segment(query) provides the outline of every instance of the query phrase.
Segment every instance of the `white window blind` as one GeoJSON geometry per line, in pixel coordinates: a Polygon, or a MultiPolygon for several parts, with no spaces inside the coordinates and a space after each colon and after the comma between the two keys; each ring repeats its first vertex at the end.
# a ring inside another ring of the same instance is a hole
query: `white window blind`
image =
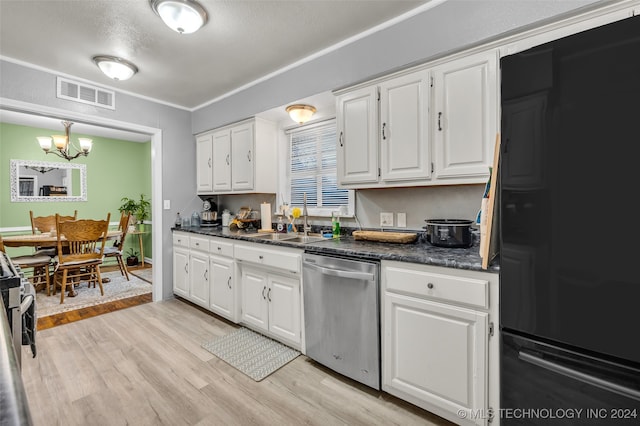
{"type": "Polygon", "coordinates": [[[307,193],[307,205],[310,210],[309,214],[320,215],[330,215],[330,211],[337,211],[344,205],[349,213],[352,209],[353,191],[346,190],[337,188],[336,127],[335,119],[328,122],[315,124],[311,126],[294,129],[289,132],[290,138],[289,186],[290,202],[291,206],[303,206],[303,193],[307,193]]]}

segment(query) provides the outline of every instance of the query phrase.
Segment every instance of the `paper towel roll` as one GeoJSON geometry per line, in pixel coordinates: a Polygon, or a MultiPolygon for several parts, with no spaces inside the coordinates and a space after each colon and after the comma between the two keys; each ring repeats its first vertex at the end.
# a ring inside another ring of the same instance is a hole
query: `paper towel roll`
{"type": "Polygon", "coordinates": [[[266,202],[261,204],[261,229],[264,230],[271,230],[272,228],[271,209],[270,203],[266,203],[266,202]]]}

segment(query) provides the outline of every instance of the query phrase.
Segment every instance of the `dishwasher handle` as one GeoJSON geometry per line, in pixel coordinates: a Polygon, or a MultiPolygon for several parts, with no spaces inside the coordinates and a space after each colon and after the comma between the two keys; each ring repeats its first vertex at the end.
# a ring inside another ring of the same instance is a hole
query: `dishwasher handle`
{"type": "Polygon", "coordinates": [[[326,275],[337,276],[337,277],[354,279],[372,281],[376,279],[373,273],[360,272],[356,271],[351,271],[322,267],[312,263],[304,262],[304,266],[313,269],[317,270],[326,275]]]}

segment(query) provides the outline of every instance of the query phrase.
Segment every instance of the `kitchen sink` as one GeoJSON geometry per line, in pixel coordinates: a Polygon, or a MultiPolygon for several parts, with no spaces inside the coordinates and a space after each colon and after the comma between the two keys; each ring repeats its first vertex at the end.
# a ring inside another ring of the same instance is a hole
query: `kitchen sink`
{"type": "Polygon", "coordinates": [[[320,241],[327,240],[318,234],[309,235],[291,234],[265,233],[258,233],[254,234],[249,234],[245,236],[254,239],[272,241],[285,241],[289,243],[295,243],[302,244],[316,242],[320,241]]]}
{"type": "Polygon", "coordinates": [[[254,234],[249,234],[245,236],[248,237],[261,240],[277,241],[286,240],[289,238],[294,238],[294,237],[287,234],[269,233],[258,233],[254,234]]]}
{"type": "Polygon", "coordinates": [[[295,236],[290,238],[286,238],[282,240],[292,243],[298,243],[302,244],[316,242],[326,240],[325,238],[317,236],[310,236],[298,235],[300,236],[295,236]]]}

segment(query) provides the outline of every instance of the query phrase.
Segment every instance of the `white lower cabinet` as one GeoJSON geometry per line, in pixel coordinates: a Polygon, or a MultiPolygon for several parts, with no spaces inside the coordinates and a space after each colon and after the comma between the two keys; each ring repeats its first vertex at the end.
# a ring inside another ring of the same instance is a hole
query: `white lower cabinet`
{"type": "Polygon", "coordinates": [[[189,295],[190,300],[197,304],[206,308],[208,307],[209,299],[209,257],[207,253],[190,252],[189,295]]]}
{"type": "Polygon", "coordinates": [[[497,324],[497,308],[490,303],[496,301],[498,276],[494,274],[388,261],[382,261],[382,389],[387,392],[456,423],[486,425],[492,408],[497,408],[498,395],[498,354],[497,337],[490,337],[493,323],[497,324]],[[496,377],[491,381],[490,372],[496,377]]]}
{"type": "Polygon", "coordinates": [[[236,280],[235,267],[235,263],[233,255],[234,249],[234,245],[230,240],[222,238],[212,237],[210,241],[209,250],[210,254],[209,261],[209,310],[234,322],[237,323],[239,319],[238,286],[236,280]]]}
{"type": "Polygon", "coordinates": [[[186,248],[174,246],[173,255],[173,292],[177,295],[184,297],[188,297],[189,291],[189,250],[186,248]]]}
{"type": "Polygon", "coordinates": [[[173,293],[182,297],[188,297],[189,293],[189,234],[178,232],[174,232],[172,236],[173,240],[173,293]]]}
{"type": "Polygon", "coordinates": [[[242,295],[241,300],[241,322],[265,332],[284,342],[299,346],[301,341],[301,312],[300,283],[298,277],[293,278],[268,271],[264,269],[243,265],[241,276],[242,295]]]}
{"type": "Polygon", "coordinates": [[[173,290],[175,295],[182,297],[200,306],[237,323],[239,314],[238,293],[235,278],[235,263],[233,257],[233,243],[225,239],[181,232],[173,232],[173,290]]]}
{"type": "Polygon", "coordinates": [[[301,262],[302,250],[258,244],[243,243],[235,245],[234,256],[237,262],[240,292],[240,322],[260,332],[304,352],[304,345],[302,335],[301,262]]]}
{"type": "Polygon", "coordinates": [[[212,311],[237,323],[236,295],[234,276],[234,260],[212,255],[210,258],[209,271],[210,269],[210,285],[209,308],[212,311]]]}

